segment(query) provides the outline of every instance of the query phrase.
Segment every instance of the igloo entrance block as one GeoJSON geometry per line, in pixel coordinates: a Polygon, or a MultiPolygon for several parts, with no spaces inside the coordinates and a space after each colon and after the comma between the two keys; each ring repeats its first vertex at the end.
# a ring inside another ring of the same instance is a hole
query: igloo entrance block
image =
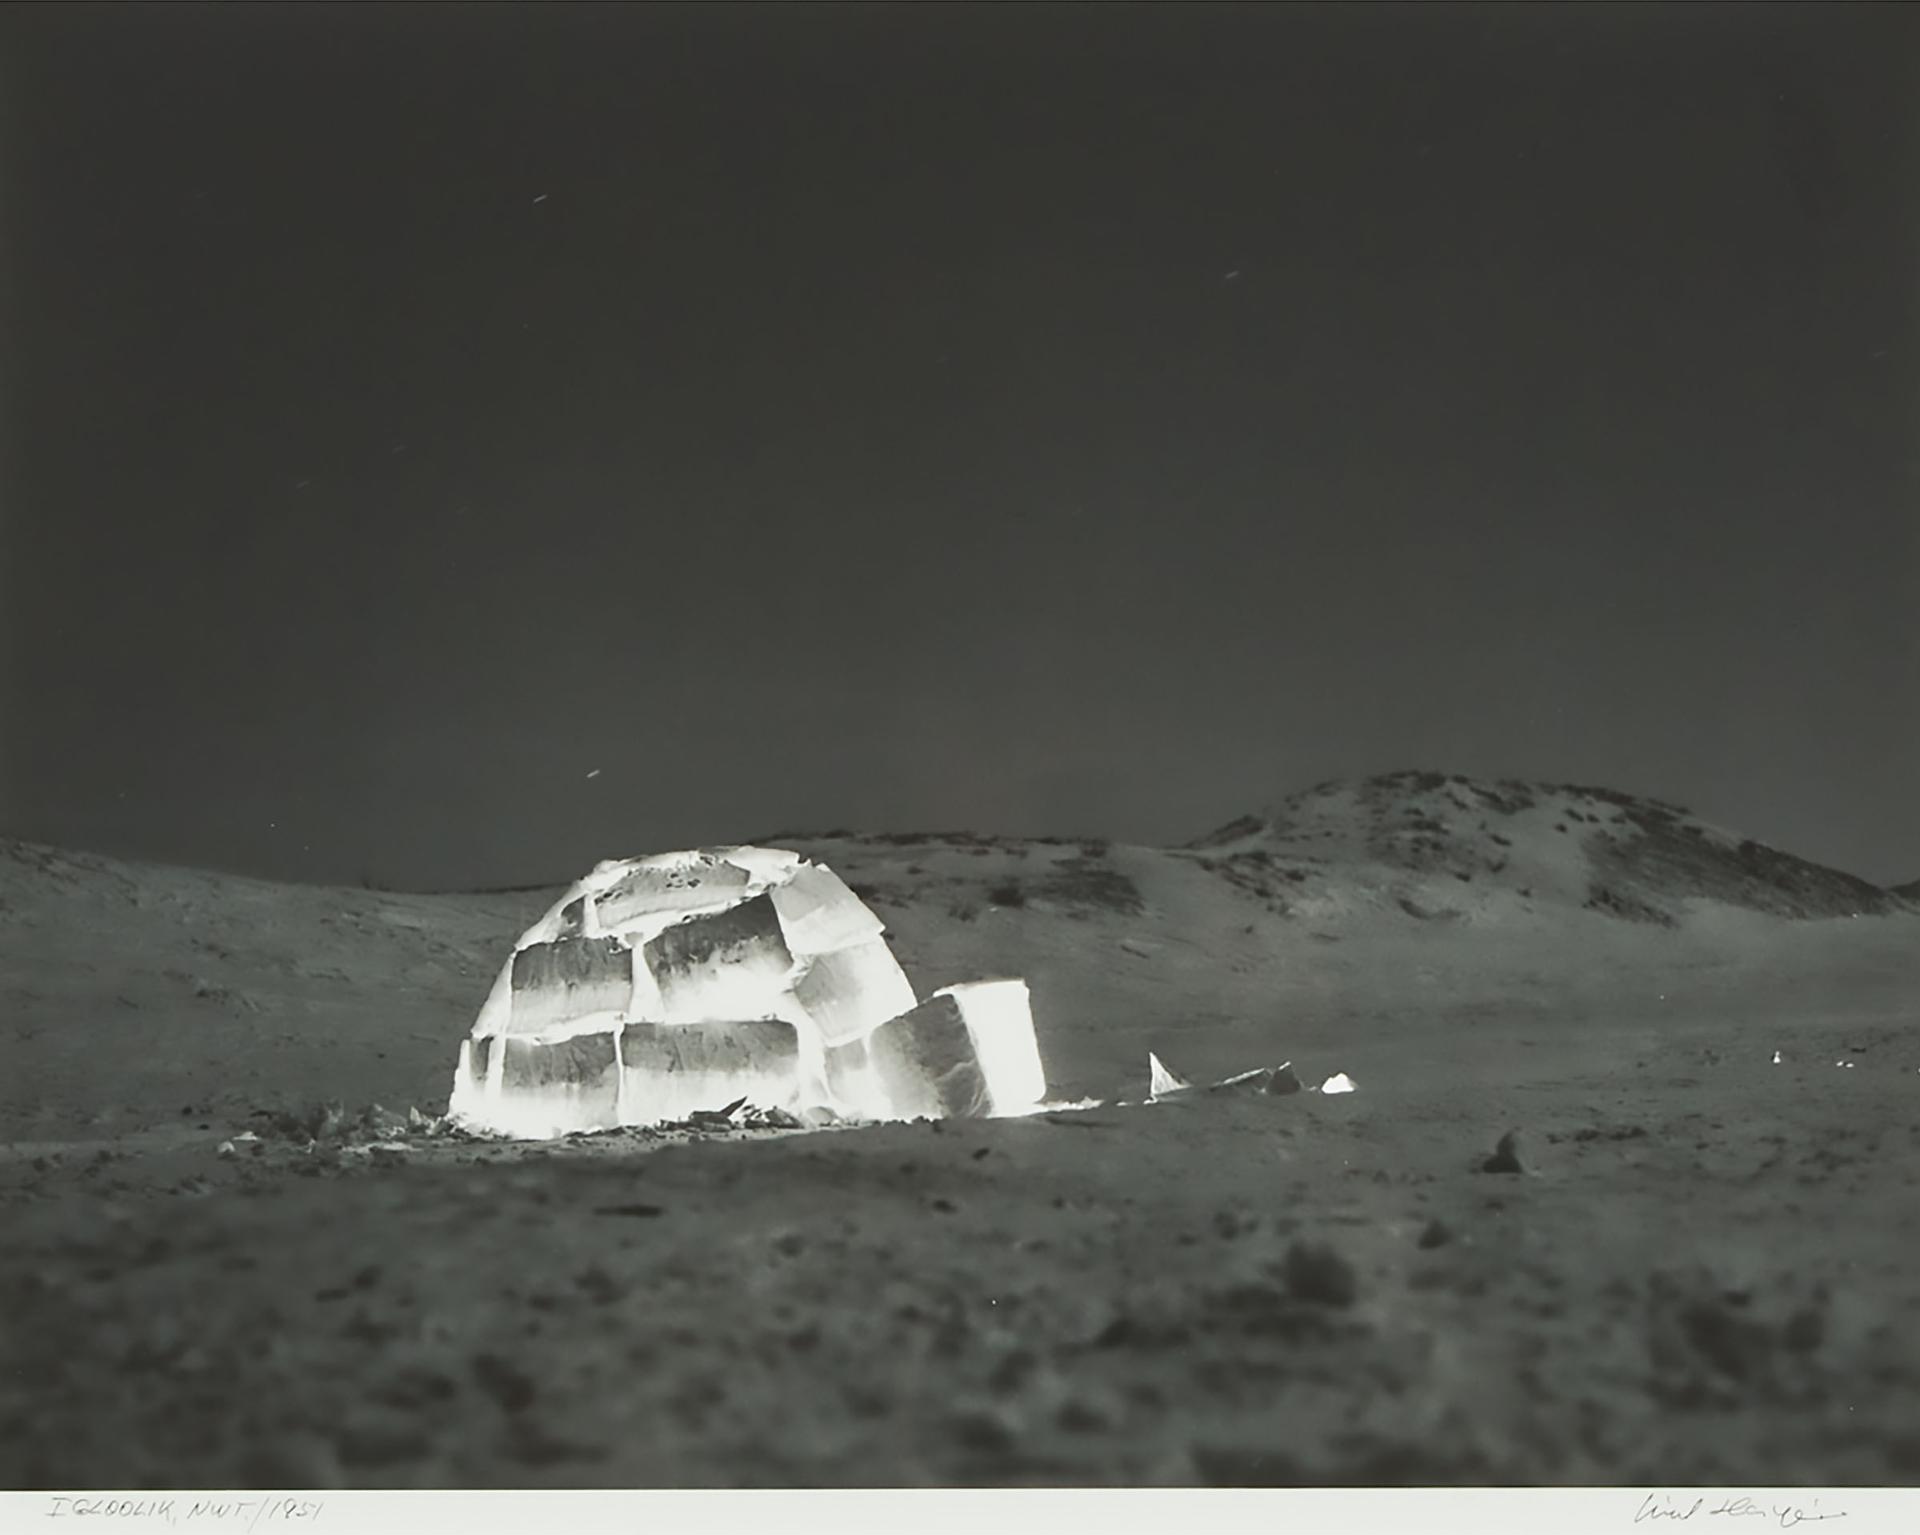
{"type": "Polygon", "coordinates": [[[1010,978],[955,984],[936,993],[936,998],[950,998],[958,1005],[974,1046],[996,1114],[1012,1114],[1038,1105],[1045,1098],[1046,1084],[1031,1012],[1030,992],[1025,980],[1010,978]]]}
{"type": "Polygon", "coordinates": [[[1019,1113],[1038,1105],[1045,1096],[1045,1082],[1032,1027],[1028,989],[1022,980],[995,980],[952,986],[905,1014],[880,1025],[861,1039],[827,1050],[827,1084],[837,1099],[854,1111],[885,1119],[1019,1113]]]}
{"type": "Polygon", "coordinates": [[[826,1054],[827,1083],[836,1100],[852,1112],[879,1119],[937,1118],[980,1115],[990,1112],[991,1101],[972,1038],[958,1003],[950,997],[938,997],[879,1026],[864,1037],[830,1050],[826,1054]]]}

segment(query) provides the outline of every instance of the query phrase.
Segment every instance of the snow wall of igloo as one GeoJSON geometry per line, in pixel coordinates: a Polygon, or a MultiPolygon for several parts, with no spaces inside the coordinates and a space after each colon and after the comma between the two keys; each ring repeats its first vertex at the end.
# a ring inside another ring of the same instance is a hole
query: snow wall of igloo
{"type": "Polygon", "coordinates": [[[783,850],[736,847],[605,862],[576,884],[515,944],[460,1051],[449,1112],[474,1127],[530,1138],[682,1119],[744,1098],[755,1106],[883,1119],[1021,1113],[1038,1105],[1046,1094],[1027,986],[1015,978],[949,985],[922,1003],[887,944],[880,919],[827,867],[783,850]]]}

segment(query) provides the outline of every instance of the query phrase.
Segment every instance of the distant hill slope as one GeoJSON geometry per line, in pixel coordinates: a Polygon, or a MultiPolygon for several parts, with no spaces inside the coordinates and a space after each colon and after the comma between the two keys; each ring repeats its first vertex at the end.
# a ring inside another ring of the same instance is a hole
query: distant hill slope
{"type": "Polygon", "coordinates": [[[1266,813],[1231,823],[1191,845],[1191,851],[1229,878],[1286,906],[1328,894],[1328,885],[1376,884],[1412,915],[1468,916],[1516,901],[1578,906],[1623,919],[1672,925],[1696,899],[1797,920],[1874,915],[1907,909],[1900,894],[1706,823],[1679,806],[1601,788],[1504,780],[1492,782],[1430,772],[1407,771],[1360,780],[1328,782],[1290,797],[1266,813]]]}

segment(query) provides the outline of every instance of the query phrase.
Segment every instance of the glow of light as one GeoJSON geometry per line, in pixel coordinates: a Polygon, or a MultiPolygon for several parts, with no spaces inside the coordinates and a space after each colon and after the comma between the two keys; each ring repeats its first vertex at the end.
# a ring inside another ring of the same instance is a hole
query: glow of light
{"type": "Polygon", "coordinates": [[[480,1085],[474,1078],[472,1064],[472,1037],[461,1041],[453,1088],[448,1107],[448,1116],[456,1121],[470,1121],[479,1105],[480,1085]]]}
{"type": "Polygon", "coordinates": [[[903,1118],[898,1106],[894,1104],[877,1068],[868,1057],[866,1041],[862,1040],[840,1047],[834,1054],[835,1063],[827,1080],[831,1086],[829,1107],[851,1118],[884,1121],[903,1118]]]}

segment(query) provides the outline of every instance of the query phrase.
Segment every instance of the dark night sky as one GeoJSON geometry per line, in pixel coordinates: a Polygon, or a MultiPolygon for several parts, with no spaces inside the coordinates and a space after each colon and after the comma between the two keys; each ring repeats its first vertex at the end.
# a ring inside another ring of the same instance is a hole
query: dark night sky
{"type": "Polygon", "coordinates": [[[1181,838],[1323,777],[1411,766],[1600,783],[1681,800],[1750,834],[1884,881],[1920,877],[1920,35],[1910,10],[1844,8],[564,8],[6,6],[0,14],[4,435],[0,831],[77,846],[284,877],[452,885],[570,877],[603,856],[837,825],[1181,838]]]}

